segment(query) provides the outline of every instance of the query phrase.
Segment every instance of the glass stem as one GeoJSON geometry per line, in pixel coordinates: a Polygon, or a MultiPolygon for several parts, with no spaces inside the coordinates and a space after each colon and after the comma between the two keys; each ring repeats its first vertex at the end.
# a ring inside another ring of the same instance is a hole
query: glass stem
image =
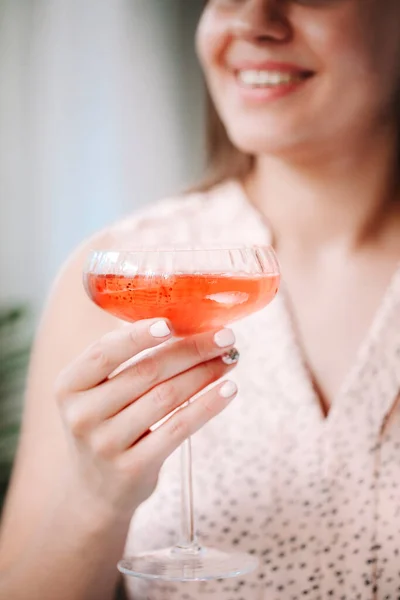
{"type": "Polygon", "coordinates": [[[191,439],[189,438],[182,444],[181,449],[181,500],[182,504],[181,508],[182,530],[180,543],[177,545],[181,549],[196,551],[200,549],[195,532],[195,522],[194,515],[193,494],[192,471],[192,456],[191,439]]]}

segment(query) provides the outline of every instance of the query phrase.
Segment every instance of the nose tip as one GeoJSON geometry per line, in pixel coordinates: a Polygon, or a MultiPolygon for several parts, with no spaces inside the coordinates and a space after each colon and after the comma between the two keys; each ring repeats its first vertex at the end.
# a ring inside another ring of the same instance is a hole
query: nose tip
{"type": "Polygon", "coordinates": [[[291,36],[290,24],[285,14],[285,9],[282,2],[277,3],[277,0],[247,0],[237,12],[232,27],[233,33],[237,36],[259,42],[272,41],[282,41],[291,36]]]}

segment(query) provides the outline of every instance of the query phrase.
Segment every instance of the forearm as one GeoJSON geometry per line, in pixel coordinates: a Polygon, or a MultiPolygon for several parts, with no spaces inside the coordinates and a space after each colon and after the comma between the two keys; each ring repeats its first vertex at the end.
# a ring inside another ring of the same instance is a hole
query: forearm
{"type": "Polygon", "coordinates": [[[37,534],[28,544],[21,556],[6,567],[0,575],[0,598],[11,598],[15,600],[88,600],[112,600],[115,596],[119,576],[116,565],[123,552],[126,535],[129,522],[112,518],[80,507],[77,501],[72,502],[66,498],[54,508],[41,526],[37,534]]]}

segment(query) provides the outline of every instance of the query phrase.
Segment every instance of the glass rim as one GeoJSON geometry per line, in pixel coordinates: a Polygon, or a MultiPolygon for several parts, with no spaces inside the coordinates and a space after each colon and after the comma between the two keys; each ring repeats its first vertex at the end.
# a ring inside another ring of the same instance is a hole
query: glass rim
{"type": "Polygon", "coordinates": [[[103,254],[123,254],[125,255],[143,253],[143,254],[170,253],[190,253],[212,251],[231,251],[240,250],[238,251],[264,250],[271,251],[274,255],[276,252],[274,247],[270,244],[237,245],[224,245],[187,246],[181,245],[172,246],[148,247],[144,246],[132,247],[128,249],[118,248],[113,249],[109,248],[96,249],[92,248],[88,251],[88,255],[103,254]]]}
{"type": "MultiPolygon", "coordinates": [[[[143,258],[156,262],[163,257],[168,259],[176,255],[177,260],[188,260],[192,255],[194,260],[202,255],[206,258],[208,253],[220,253],[222,258],[227,257],[232,253],[246,261],[252,256],[260,268],[256,270],[257,273],[272,276],[281,276],[281,271],[279,261],[273,246],[269,244],[235,245],[222,244],[216,245],[179,245],[158,247],[142,246],[125,250],[116,248],[102,249],[91,249],[88,253],[84,269],[85,273],[94,272],[93,263],[99,261],[109,261],[115,265],[130,260],[134,263],[143,258]]],[[[215,264],[206,269],[202,265],[201,272],[208,273],[220,273],[226,269],[215,264]]],[[[180,265],[175,272],[188,272],[180,265]]],[[[197,264],[194,272],[200,272],[197,264]]],[[[247,269],[239,269],[242,271],[247,269]]]]}

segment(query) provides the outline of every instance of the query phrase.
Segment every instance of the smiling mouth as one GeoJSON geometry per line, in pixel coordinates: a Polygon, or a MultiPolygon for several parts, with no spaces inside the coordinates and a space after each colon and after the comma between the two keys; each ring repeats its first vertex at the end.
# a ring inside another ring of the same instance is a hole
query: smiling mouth
{"type": "Polygon", "coordinates": [[[313,73],[309,71],[299,72],[293,72],[274,70],[260,70],[249,69],[245,70],[240,70],[236,71],[236,77],[239,83],[244,87],[251,89],[275,88],[287,85],[291,85],[302,82],[313,76],[313,73]]]}

